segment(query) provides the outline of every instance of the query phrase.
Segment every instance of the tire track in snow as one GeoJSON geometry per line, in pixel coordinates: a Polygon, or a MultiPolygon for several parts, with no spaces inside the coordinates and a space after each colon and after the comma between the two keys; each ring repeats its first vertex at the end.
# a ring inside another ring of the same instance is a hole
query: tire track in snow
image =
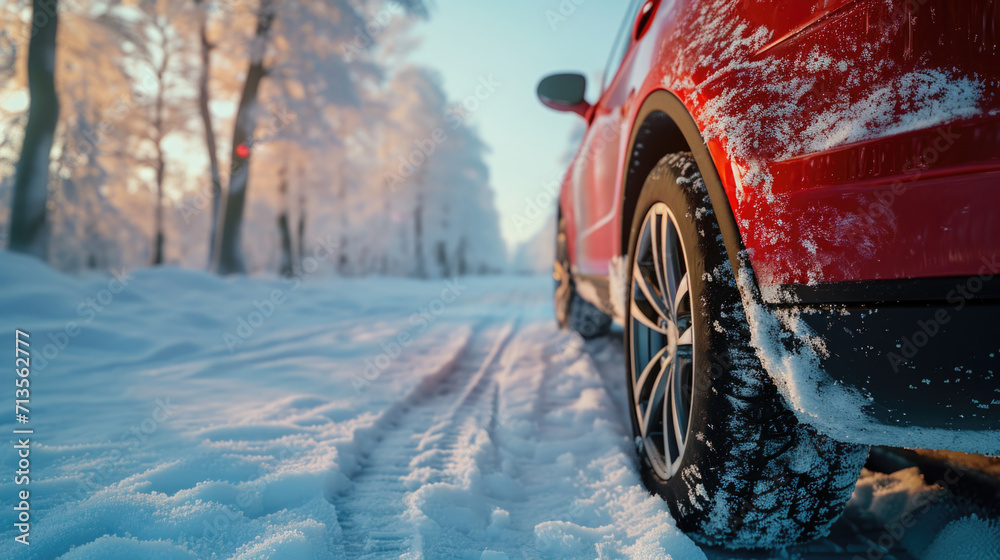
{"type": "Polygon", "coordinates": [[[564,410],[574,403],[579,394],[572,390],[569,397],[559,386],[568,382],[566,370],[582,361],[588,361],[586,342],[573,333],[546,328],[539,333],[540,337],[532,340],[538,347],[540,372],[528,378],[519,377],[510,381],[526,389],[533,395],[525,410],[534,427],[531,437],[537,447],[533,454],[512,458],[520,475],[519,482],[527,494],[533,496],[529,502],[510,502],[505,505],[512,519],[516,520],[521,536],[517,544],[534,557],[546,558],[558,553],[547,549],[548,542],[538,540],[535,531],[539,523],[559,519],[578,521],[580,513],[576,500],[584,497],[566,487],[565,480],[553,480],[554,469],[560,469],[552,455],[552,449],[564,447],[566,442],[581,436],[574,428],[554,421],[549,415],[564,410]]]}
{"type": "Polygon", "coordinates": [[[533,333],[524,337],[523,356],[534,357],[534,366],[514,369],[502,385],[502,410],[531,421],[514,426],[507,469],[517,474],[517,482],[527,500],[507,500],[502,504],[510,521],[505,541],[497,544],[511,558],[667,558],[701,558],[696,545],[676,529],[665,504],[649,495],[638,474],[629,431],[622,425],[623,407],[614,401],[621,388],[608,377],[616,377],[624,384],[620,353],[603,343],[585,343],[574,334],[556,331],[553,326],[541,322],[533,333]],[[600,350],[595,356],[589,353],[595,346],[600,350]]]}
{"type": "Polygon", "coordinates": [[[453,435],[462,419],[474,410],[474,406],[487,392],[490,372],[515,329],[515,322],[479,328],[447,367],[424,381],[412,394],[386,410],[373,425],[378,441],[366,458],[361,469],[353,478],[353,489],[345,495],[333,499],[344,536],[344,550],[349,558],[379,557],[421,557],[422,544],[419,532],[405,516],[404,498],[408,490],[404,480],[413,473],[413,461],[430,447],[453,435]]]}

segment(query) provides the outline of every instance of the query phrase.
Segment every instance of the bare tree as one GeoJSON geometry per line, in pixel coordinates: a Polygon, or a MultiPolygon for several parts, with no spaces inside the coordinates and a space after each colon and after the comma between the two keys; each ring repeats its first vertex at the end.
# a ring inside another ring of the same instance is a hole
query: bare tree
{"type": "Polygon", "coordinates": [[[423,229],[424,211],[423,207],[424,203],[422,190],[423,186],[423,179],[425,175],[425,171],[422,167],[420,171],[420,176],[416,184],[416,200],[414,206],[414,245],[416,269],[416,276],[419,278],[427,278],[427,273],[424,252],[424,233],[423,229]]]}
{"type": "Polygon", "coordinates": [[[297,247],[298,261],[300,265],[305,258],[305,235],[307,215],[305,187],[305,183],[301,168],[298,175],[299,177],[299,214],[297,228],[297,247]]]}
{"type": "Polygon", "coordinates": [[[16,167],[9,242],[10,250],[33,255],[43,260],[47,259],[48,231],[46,225],[50,156],[59,115],[59,107],[54,78],[58,16],[58,0],[33,0],[32,28],[28,56],[30,107],[21,154],[16,167]]]}
{"type": "Polygon", "coordinates": [[[274,0],[261,0],[257,15],[257,23],[251,53],[251,60],[238,107],[233,136],[229,187],[221,227],[216,268],[220,274],[241,274],[246,272],[240,248],[240,238],[243,214],[248,183],[251,152],[249,148],[255,127],[255,112],[260,85],[267,73],[264,60],[276,14],[274,8],[274,0]]]}
{"type": "Polygon", "coordinates": [[[165,231],[164,208],[167,159],[165,141],[168,135],[184,128],[188,120],[179,108],[185,100],[175,92],[180,80],[177,67],[182,64],[187,57],[185,41],[174,26],[181,13],[181,5],[174,5],[149,3],[141,5],[145,18],[139,20],[140,35],[122,25],[117,26],[125,39],[132,39],[136,43],[135,54],[122,62],[124,68],[134,65],[139,68],[143,87],[152,97],[147,115],[136,115],[134,135],[142,147],[132,156],[138,164],[152,168],[154,175],[154,230],[150,263],[155,266],[162,265],[165,259],[165,231]]]}
{"type": "Polygon", "coordinates": [[[214,45],[208,38],[208,21],[207,6],[205,0],[193,0],[198,11],[198,25],[200,56],[200,70],[198,82],[198,107],[204,130],[206,149],[209,157],[212,200],[209,242],[209,263],[213,263],[216,258],[216,240],[222,196],[222,182],[217,150],[217,143],[210,111],[210,98],[209,82],[211,67],[211,55],[214,45]]]}
{"type": "Polygon", "coordinates": [[[277,222],[281,243],[281,251],[280,272],[282,276],[289,277],[293,275],[295,264],[294,262],[292,236],[290,228],[290,220],[289,216],[290,210],[290,194],[287,173],[287,164],[283,165],[279,174],[279,193],[281,209],[277,218],[277,222]]]}
{"type": "Polygon", "coordinates": [[[159,17],[154,17],[153,21],[158,35],[160,51],[160,60],[154,65],[157,87],[153,118],[153,126],[152,130],[155,154],[155,160],[154,164],[156,187],[155,220],[155,235],[152,262],[154,266],[164,264],[164,246],[165,238],[163,216],[164,182],[166,165],[163,142],[165,135],[165,100],[167,85],[167,74],[172,54],[172,48],[165,24],[159,17]]]}

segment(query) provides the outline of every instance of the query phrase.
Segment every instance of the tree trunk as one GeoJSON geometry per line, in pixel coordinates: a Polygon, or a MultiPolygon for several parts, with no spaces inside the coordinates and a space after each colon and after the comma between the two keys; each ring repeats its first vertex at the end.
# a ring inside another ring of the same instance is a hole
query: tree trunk
{"type": "Polygon", "coordinates": [[[158,145],[157,151],[156,182],[155,230],[152,266],[158,266],[164,264],[164,249],[165,237],[163,219],[163,209],[165,165],[163,151],[158,145]]]}
{"type": "Polygon", "coordinates": [[[469,274],[469,269],[467,261],[466,249],[466,238],[464,235],[460,238],[456,252],[457,268],[457,274],[460,276],[465,276],[469,274]]]}
{"type": "Polygon", "coordinates": [[[419,279],[427,277],[423,251],[423,200],[422,193],[418,192],[416,196],[416,202],[414,210],[414,234],[416,275],[419,279]]]}
{"type": "Polygon", "coordinates": [[[299,177],[299,215],[297,231],[298,245],[298,261],[300,265],[305,259],[305,232],[307,215],[305,195],[304,192],[305,186],[302,180],[302,175],[300,172],[299,177]]]}
{"type": "Polygon", "coordinates": [[[164,185],[165,177],[165,156],[163,147],[164,129],[165,77],[169,59],[164,48],[162,61],[157,70],[158,90],[155,104],[154,129],[156,152],[155,172],[156,192],[154,223],[155,228],[152,266],[162,265],[164,261],[164,244],[165,238],[163,216],[164,185]]]}
{"type": "Polygon", "coordinates": [[[287,168],[282,168],[279,186],[279,196],[281,200],[282,209],[277,219],[279,232],[281,240],[281,255],[280,274],[285,277],[292,277],[294,272],[294,267],[292,241],[292,237],[290,229],[289,212],[289,191],[287,177],[287,168]]]}
{"type": "Polygon", "coordinates": [[[348,236],[348,212],[347,195],[348,183],[346,178],[341,175],[338,197],[338,207],[340,214],[340,238],[338,250],[338,258],[337,269],[340,275],[347,276],[349,262],[347,250],[349,241],[348,236]]]}
{"type": "Polygon", "coordinates": [[[230,181],[223,214],[217,269],[218,274],[243,274],[245,270],[240,244],[241,227],[245,202],[252,151],[250,151],[255,125],[255,112],[260,84],[267,73],[264,60],[271,27],[274,21],[273,0],[261,0],[261,5],[257,17],[257,24],[254,42],[251,52],[251,60],[237,112],[232,145],[230,181]]]}
{"type": "Polygon", "coordinates": [[[202,0],[194,0],[199,9],[199,26],[201,65],[198,86],[198,103],[200,115],[204,128],[206,149],[208,153],[210,168],[212,207],[210,221],[209,253],[209,263],[210,267],[216,262],[217,250],[217,233],[222,195],[221,176],[217,150],[217,143],[212,123],[209,105],[210,101],[209,83],[211,55],[214,45],[209,42],[207,34],[207,9],[202,0]]]}
{"type": "Polygon", "coordinates": [[[438,264],[443,278],[450,278],[452,275],[451,266],[448,255],[446,241],[439,241],[437,244],[437,255],[436,253],[438,264]]]}
{"type": "Polygon", "coordinates": [[[32,26],[28,57],[28,74],[30,101],[29,115],[20,157],[16,167],[11,215],[9,249],[13,251],[29,254],[43,260],[47,259],[48,239],[48,229],[46,225],[50,155],[58,119],[59,105],[54,82],[57,29],[57,0],[33,0],[32,26]]]}

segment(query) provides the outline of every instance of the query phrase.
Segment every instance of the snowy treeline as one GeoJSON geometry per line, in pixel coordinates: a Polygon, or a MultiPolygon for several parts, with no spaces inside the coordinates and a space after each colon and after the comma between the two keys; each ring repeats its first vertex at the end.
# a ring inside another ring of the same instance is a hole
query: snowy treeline
{"type": "MultiPolygon", "coordinates": [[[[293,272],[306,256],[315,256],[322,270],[352,275],[371,274],[434,276],[491,272],[507,266],[484,153],[487,149],[467,120],[468,110],[448,100],[434,72],[408,64],[404,56],[415,44],[408,28],[426,10],[419,1],[345,0],[184,0],[172,1],[60,0],[54,79],[59,100],[59,119],[49,165],[47,218],[49,263],[62,271],[141,266],[158,262],[195,268],[210,266],[210,246],[226,255],[224,236],[211,233],[236,223],[234,252],[247,272],[293,272]],[[162,257],[156,257],[161,234],[162,257]]],[[[14,177],[28,116],[28,42],[33,31],[31,2],[19,0],[0,6],[0,229],[7,235],[14,177]]]]}
{"type": "Polygon", "coordinates": [[[523,274],[547,274],[552,272],[553,264],[555,259],[557,224],[555,212],[536,235],[519,245],[512,256],[510,267],[512,272],[523,274]]]}

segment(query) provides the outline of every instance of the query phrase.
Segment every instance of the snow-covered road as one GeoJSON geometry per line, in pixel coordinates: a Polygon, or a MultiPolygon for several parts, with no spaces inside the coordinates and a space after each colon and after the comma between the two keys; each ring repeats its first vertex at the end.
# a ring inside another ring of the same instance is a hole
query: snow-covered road
{"type": "MultiPolygon", "coordinates": [[[[31,469],[31,547],[11,548],[14,534],[5,521],[3,550],[17,558],[337,558],[342,557],[509,558],[611,556],[701,558],[699,549],[674,527],[664,504],[643,491],[636,473],[617,397],[609,396],[599,369],[579,339],[553,328],[549,300],[550,283],[543,278],[499,278],[452,282],[381,280],[222,280],[196,272],[169,269],[135,272],[121,284],[99,276],[81,280],[57,275],[32,261],[1,253],[2,332],[30,331],[35,355],[30,426],[35,430],[31,469]]],[[[13,456],[3,454],[1,495],[15,495],[13,456]]],[[[12,417],[2,417],[3,429],[12,430],[12,417]]]]}
{"type": "MultiPolygon", "coordinates": [[[[542,278],[488,278],[453,282],[362,279],[221,279],[201,273],[174,269],[145,270],[109,277],[64,277],[29,259],[0,253],[0,333],[28,330],[32,341],[30,546],[14,544],[13,516],[3,519],[3,558],[276,558],[484,558],[706,558],[706,554],[675,527],[665,504],[642,489],[628,432],[620,344],[613,338],[587,343],[553,327],[549,280],[542,278]]],[[[858,528],[844,523],[834,539],[778,557],[849,558],[866,550],[858,528]]],[[[0,454],[0,492],[6,505],[16,495],[14,454],[0,454]]],[[[871,482],[866,509],[883,487],[898,495],[915,495],[920,484],[898,485],[871,482]]],[[[0,416],[0,430],[17,429],[12,414],[0,416]]],[[[708,559],[735,556],[708,551],[708,559]]]]}

